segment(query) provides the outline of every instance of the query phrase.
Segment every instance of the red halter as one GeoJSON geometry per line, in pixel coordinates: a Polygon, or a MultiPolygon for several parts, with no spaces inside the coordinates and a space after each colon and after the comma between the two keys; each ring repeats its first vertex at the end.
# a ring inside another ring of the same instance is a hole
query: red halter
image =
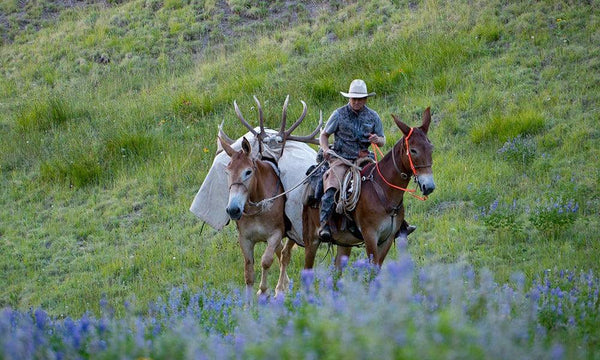
{"type": "MultiPolygon", "coordinates": [[[[412,196],[424,202],[427,198],[427,196],[422,197],[414,194],[416,190],[414,189],[403,188],[399,186],[390,183],[382,174],[379,167],[379,162],[377,156],[378,151],[383,158],[384,154],[383,153],[377,144],[373,143],[372,145],[375,150],[375,158],[376,162],[375,164],[377,171],[379,175],[384,181],[387,185],[393,188],[401,190],[407,192],[412,196]]],[[[417,176],[416,170],[410,154],[408,140],[413,132],[414,128],[411,128],[409,134],[405,137],[405,141],[406,149],[407,154],[413,175],[413,176],[417,176]]]]}

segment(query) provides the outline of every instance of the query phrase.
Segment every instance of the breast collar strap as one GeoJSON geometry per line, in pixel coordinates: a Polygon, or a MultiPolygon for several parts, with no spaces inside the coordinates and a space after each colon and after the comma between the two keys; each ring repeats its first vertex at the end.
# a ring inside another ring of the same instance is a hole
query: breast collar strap
{"type": "Polygon", "coordinates": [[[373,185],[379,200],[383,206],[386,213],[392,217],[396,216],[403,205],[403,198],[396,206],[392,206],[388,200],[380,184],[375,181],[373,176],[374,166],[369,173],[369,175],[364,176],[360,179],[364,182],[365,181],[370,181],[373,185]]]}

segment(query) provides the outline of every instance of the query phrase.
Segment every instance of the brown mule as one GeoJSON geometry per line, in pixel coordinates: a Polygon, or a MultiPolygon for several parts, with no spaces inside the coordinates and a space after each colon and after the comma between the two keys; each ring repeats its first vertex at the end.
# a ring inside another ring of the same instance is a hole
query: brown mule
{"type": "MultiPolygon", "coordinates": [[[[427,134],[431,120],[430,108],[427,108],[422,117],[422,124],[416,128],[411,128],[392,114],[393,119],[404,135],[378,163],[367,165],[362,172],[361,192],[355,210],[349,214],[360,232],[359,234],[345,229],[332,232],[332,243],[337,244],[336,265],[340,267],[342,256],[349,256],[352,246],[365,244],[367,255],[372,262],[381,266],[396,236],[406,238],[407,232],[404,214],[403,198],[411,178],[414,177],[422,194],[426,196],[433,192],[435,188],[432,170],[432,154],[433,146],[427,137],[427,134]]],[[[312,268],[320,240],[318,235],[319,223],[319,208],[305,205],[303,209],[303,240],[305,247],[305,268],[312,268]]],[[[345,214],[333,214],[331,222],[334,228],[341,229],[345,214]]]]}
{"type": "Polygon", "coordinates": [[[244,138],[242,142],[242,150],[236,151],[225,141],[219,137],[223,150],[231,157],[231,161],[226,167],[229,189],[229,199],[226,210],[231,219],[235,221],[238,232],[238,239],[244,259],[244,273],[248,294],[254,285],[254,248],[257,242],[266,242],[267,245],[261,259],[262,272],[258,295],[267,293],[267,275],[276,254],[280,263],[280,274],[276,289],[276,296],[286,291],[289,285],[289,279],[286,272],[286,268],[289,263],[294,242],[288,239],[283,247],[282,240],[285,236],[286,224],[284,212],[285,200],[284,196],[279,197],[263,205],[260,200],[268,199],[280,194],[284,191],[274,166],[265,160],[252,159],[250,143],[244,138]]]}
{"type": "Polygon", "coordinates": [[[284,246],[282,241],[289,229],[289,221],[286,217],[285,210],[286,197],[282,196],[284,191],[275,159],[263,160],[263,156],[282,156],[287,140],[309,143],[318,143],[314,137],[322,123],[322,115],[318,127],[308,136],[295,136],[291,133],[300,125],[307,113],[307,106],[302,100],[303,110],[302,115],[286,130],[287,112],[289,96],[286,97],[283,107],[281,127],[276,136],[270,136],[265,129],[262,107],[257,97],[255,96],[259,117],[260,130],[257,132],[244,118],[236,102],[234,101],[235,111],[240,121],[258,141],[259,153],[253,158],[250,142],[244,137],[239,152],[232,148],[233,140],[226,135],[220,127],[218,145],[231,159],[225,170],[228,177],[229,198],[226,211],[230,218],[236,222],[239,243],[244,257],[244,273],[248,296],[252,290],[255,278],[254,271],[254,248],[257,242],[266,242],[267,245],[261,259],[262,272],[258,295],[267,293],[267,274],[275,255],[280,259],[280,274],[275,290],[277,295],[286,291],[289,285],[289,280],[286,270],[291,258],[291,251],[295,242],[288,238],[284,246]],[[280,154],[262,154],[266,143],[274,139],[280,142],[280,154]]]}

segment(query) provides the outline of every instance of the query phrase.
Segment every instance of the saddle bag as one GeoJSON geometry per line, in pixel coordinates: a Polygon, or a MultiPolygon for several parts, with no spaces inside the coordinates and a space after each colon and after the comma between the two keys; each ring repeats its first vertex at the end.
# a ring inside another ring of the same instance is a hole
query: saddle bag
{"type": "MultiPolygon", "coordinates": [[[[328,169],[330,165],[326,162],[321,165],[322,166],[313,173],[313,172],[318,165],[313,165],[309,167],[305,174],[310,176],[308,180],[303,199],[303,203],[308,206],[317,207],[320,205],[321,199],[324,193],[323,176],[328,169]]],[[[322,150],[319,149],[316,159],[317,163],[321,164],[323,160],[322,150]]]]}

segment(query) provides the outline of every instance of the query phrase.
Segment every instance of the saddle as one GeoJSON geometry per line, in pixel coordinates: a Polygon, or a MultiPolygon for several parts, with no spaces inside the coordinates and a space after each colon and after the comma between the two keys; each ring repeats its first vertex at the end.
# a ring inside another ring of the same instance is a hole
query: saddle
{"type": "MultiPolygon", "coordinates": [[[[307,190],[304,195],[303,202],[306,205],[313,207],[319,207],[320,202],[324,192],[323,176],[329,168],[329,164],[325,162],[321,164],[324,160],[322,150],[319,149],[316,160],[317,164],[310,166],[305,173],[308,177],[308,183],[307,190]],[[319,163],[321,165],[318,169],[319,163]]],[[[360,184],[353,184],[359,176],[352,176],[355,175],[359,175],[365,166],[375,161],[372,151],[369,156],[357,160],[355,164],[360,168],[358,169],[349,168],[344,177],[344,182],[340,190],[346,193],[342,196],[336,196],[336,205],[338,205],[339,201],[346,202],[343,200],[347,199],[349,194],[358,191],[356,198],[360,193],[360,184]]],[[[342,213],[342,211],[337,211],[338,213],[342,213]]]]}
{"type": "MultiPolygon", "coordinates": [[[[335,198],[335,211],[330,222],[333,231],[349,231],[358,239],[363,240],[362,235],[353,218],[353,211],[360,194],[361,183],[360,174],[362,168],[368,164],[372,163],[373,156],[362,158],[355,163],[360,169],[350,167],[346,172],[343,183],[335,198]]],[[[329,168],[329,164],[325,161],[321,166],[317,168],[318,165],[312,165],[306,172],[308,179],[308,185],[305,191],[303,200],[305,205],[315,208],[319,208],[321,203],[321,199],[324,193],[323,175],[329,168]]],[[[321,164],[323,160],[323,155],[320,149],[317,155],[317,163],[321,164]]]]}
{"type": "MultiPolygon", "coordinates": [[[[364,239],[354,219],[354,207],[347,202],[351,199],[357,200],[360,194],[364,173],[365,172],[373,171],[372,166],[369,171],[369,165],[373,163],[374,157],[371,152],[371,156],[360,159],[357,163],[358,169],[349,168],[344,177],[344,182],[340,191],[336,194],[335,203],[336,210],[329,222],[332,232],[347,231],[353,234],[357,239],[364,240],[364,239]]],[[[324,193],[323,176],[329,167],[328,163],[324,162],[318,169],[316,165],[312,165],[306,172],[308,179],[308,186],[306,186],[304,196],[304,204],[316,208],[320,207],[321,199],[324,193]]],[[[400,228],[394,237],[407,236],[413,232],[416,228],[403,220],[400,228]]],[[[319,150],[317,157],[317,163],[320,164],[323,160],[322,150],[319,150]]],[[[391,213],[396,208],[389,208],[387,213],[391,213]]]]}

